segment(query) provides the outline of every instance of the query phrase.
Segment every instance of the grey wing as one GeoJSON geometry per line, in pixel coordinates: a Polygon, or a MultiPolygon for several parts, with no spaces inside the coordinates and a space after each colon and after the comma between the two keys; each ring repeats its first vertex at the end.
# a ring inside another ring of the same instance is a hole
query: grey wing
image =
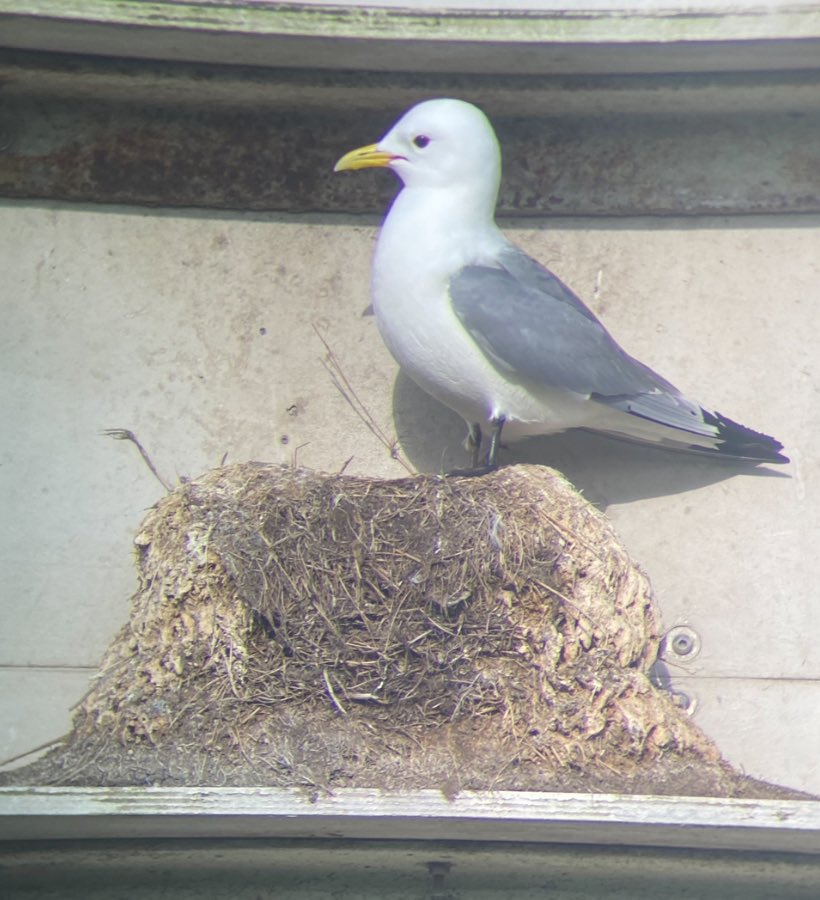
{"type": "Polygon", "coordinates": [[[713,433],[713,429],[704,426],[700,407],[685,399],[673,385],[623,351],[585,304],[551,272],[512,245],[498,257],[499,267],[467,266],[450,278],[450,301],[459,320],[494,365],[504,373],[551,388],[589,395],[596,401],[646,419],[700,433],[713,433]]]}
{"type": "Polygon", "coordinates": [[[495,365],[507,372],[542,385],[582,393],[612,397],[662,389],[675,389],[649,369],[626,354],[582,301],[554,275],[522,252],[513,248],[499,257],[500,267],[468,266],[456,273],[450,280],[450,295],[453,308],[461,323],[495,365]]]}

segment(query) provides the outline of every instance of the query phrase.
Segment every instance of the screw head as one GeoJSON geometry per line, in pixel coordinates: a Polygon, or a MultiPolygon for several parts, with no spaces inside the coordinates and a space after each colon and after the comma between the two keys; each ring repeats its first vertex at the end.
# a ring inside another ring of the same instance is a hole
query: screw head
{"type": "Polygon", "coordinates": [[[686,662],[692,660],[699,654],[701,647],[701,641],[697,631],[687,626],[675,626],[663,637],[661,657],[667,660],[678,662],[686,662]]]}

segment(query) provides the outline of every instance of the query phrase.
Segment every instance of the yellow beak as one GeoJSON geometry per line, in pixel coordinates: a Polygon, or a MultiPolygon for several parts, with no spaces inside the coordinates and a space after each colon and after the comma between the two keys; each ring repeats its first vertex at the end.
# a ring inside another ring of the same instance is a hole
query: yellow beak
{"type": "Polygon", "coordinates": [[[346,170],[355,170],[373,167],[387,167],[395,157],[390,153],[379,150],[376,144],[372,144],[350,151],[337,161],[334,167],[334,172],[346,170]]]}

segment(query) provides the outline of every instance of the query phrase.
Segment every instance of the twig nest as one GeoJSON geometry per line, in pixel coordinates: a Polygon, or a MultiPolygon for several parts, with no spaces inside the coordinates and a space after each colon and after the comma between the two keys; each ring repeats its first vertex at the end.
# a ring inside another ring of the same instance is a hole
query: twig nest
{"type": "Polygon", "coordinates": [[[69,742],[29,770],[42,781],[82,784],[213,784],[342,787],[604,790],[679,793],[739,793],[742,780],[667,695],[653,688],[645,674],[658,653],[659,628],[647,580],[625,552],[606,518],[580,497],[559,474],[543,467],[513,466],[480,478],[413,477],[387,482],[255,463],[214,470],[172,492],[149,513],[137,538],[140,584],[128,624],[110,647],[93,688],[81,704],[69,742]]]}

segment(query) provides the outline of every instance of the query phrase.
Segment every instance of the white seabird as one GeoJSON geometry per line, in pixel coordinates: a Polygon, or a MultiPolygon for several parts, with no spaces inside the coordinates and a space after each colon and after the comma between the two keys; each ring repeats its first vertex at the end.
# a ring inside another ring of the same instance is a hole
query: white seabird
{"type": "Polygon", "coordinates": [[[379,236],[373,264],[372,303],[382,338],[399,365],[421,388],[462,416],[467,423],[476,465],[483,434],[492,436],[486,466],[494,467],[501,433],[509,440],[582,428],[668,448],[754,462],[788,462],[778,441],[743,426],[684,397],[673,385],[624,352],[584,303],[552,273],[506,239],[493,220],[501,173],[501,155],[493,128],[479,108],[456,99],[436,99],[413,106],[379,142],[349,152],[336,163],[335,171],[383,166],[392,169],[404,184],[388,213],[379,236]]]}

